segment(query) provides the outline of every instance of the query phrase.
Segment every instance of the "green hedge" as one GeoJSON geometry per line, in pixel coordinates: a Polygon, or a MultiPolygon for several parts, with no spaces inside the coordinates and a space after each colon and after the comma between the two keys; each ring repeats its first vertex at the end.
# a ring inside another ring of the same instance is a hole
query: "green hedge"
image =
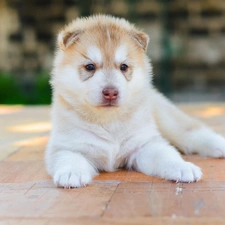
{"type": "Polygon", "coordinates": [[[40,72],[31,77],[33,78],[31,79],[27,79],[23,78],[21,79],[20,80],[18,76],[13,76],[12,74],[1,72],[0,75],[0,104],[29,104],[27,105],[36,104],[50,104],[51,102],[51,89],[49,83],[49,77],[48,73],[44,72],[40,72]]]}

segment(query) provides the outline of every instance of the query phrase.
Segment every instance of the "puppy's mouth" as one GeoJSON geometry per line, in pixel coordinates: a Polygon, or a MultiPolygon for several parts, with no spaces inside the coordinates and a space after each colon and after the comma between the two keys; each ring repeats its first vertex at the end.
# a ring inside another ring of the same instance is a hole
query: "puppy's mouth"
{"type": "Polygon", "coordinates": [[[98,106],[99,107],[106,108],[110,108],[119,107],[119,104],[117,100],[115,101],[112,100],[112,101],[103,100],[98,106]]]}
{"type": "Polygon", "coordinates": [[[120,106],[116,103],[112,102],[106,102],[108,103],[104,103],[98,106],[103,107],[107,107],[105,108],[112,107],[116,107],[120,106]]]}
{"type": "Polygon", "coordinates": [[[101,101],[103,102],[99,102],[98,104],[90,104],[89,102],[90,105],[100,109],[101,108],[111,108],[111,109],[119,107],[121,105],[116,101],[117,102],[113,101],[101,101]]]}

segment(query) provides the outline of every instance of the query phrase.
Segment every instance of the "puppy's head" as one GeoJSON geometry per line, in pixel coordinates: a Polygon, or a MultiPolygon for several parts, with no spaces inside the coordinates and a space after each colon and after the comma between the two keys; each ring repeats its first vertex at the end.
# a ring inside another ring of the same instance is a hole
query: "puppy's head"
{"type": "Polygon", "coordinates": [[[71,104],[80,107],[87,107],[93,110],[114,110],[134,104],[135,100],[139,101],[142,95],[149,84],[151,77],[151,71],[145,51],[147,47],[149,38],[146,34],[140,31],[125,20],[116,18],[109,16],[100,15],[86,18],[77,19],[64,28],[58,35],[58,49],[54,63],[53,76],[51,82],[55,93],[57,93],[71,104]]]}

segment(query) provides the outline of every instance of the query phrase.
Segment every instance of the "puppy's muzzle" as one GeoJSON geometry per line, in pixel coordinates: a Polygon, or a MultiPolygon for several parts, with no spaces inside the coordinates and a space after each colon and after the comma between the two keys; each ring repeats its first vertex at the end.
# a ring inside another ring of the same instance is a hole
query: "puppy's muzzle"
{"type": "Polygon", "coordinates": [[[117,100],[119,93],[117,89],[115,88],[105,88],[102,92],[104,100],[109,101],[109,102],[117,100]]]}

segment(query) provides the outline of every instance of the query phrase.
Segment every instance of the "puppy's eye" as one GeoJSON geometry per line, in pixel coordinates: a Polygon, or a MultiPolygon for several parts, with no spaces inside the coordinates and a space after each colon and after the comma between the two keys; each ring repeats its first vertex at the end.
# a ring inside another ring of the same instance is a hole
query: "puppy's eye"
{"type": "Polygon", "coordinates": [[[89,64],[85,66],[86,70],[89,71],[94,71],[95,69],[95,68],[94,64],[89,64]]]}
{"type": "Polygon", "coordinates": [[[120,67],[120,69],[122,72],[126,72],[128,68],[128,67],[126,64],[122,64],[120,67]]]}

